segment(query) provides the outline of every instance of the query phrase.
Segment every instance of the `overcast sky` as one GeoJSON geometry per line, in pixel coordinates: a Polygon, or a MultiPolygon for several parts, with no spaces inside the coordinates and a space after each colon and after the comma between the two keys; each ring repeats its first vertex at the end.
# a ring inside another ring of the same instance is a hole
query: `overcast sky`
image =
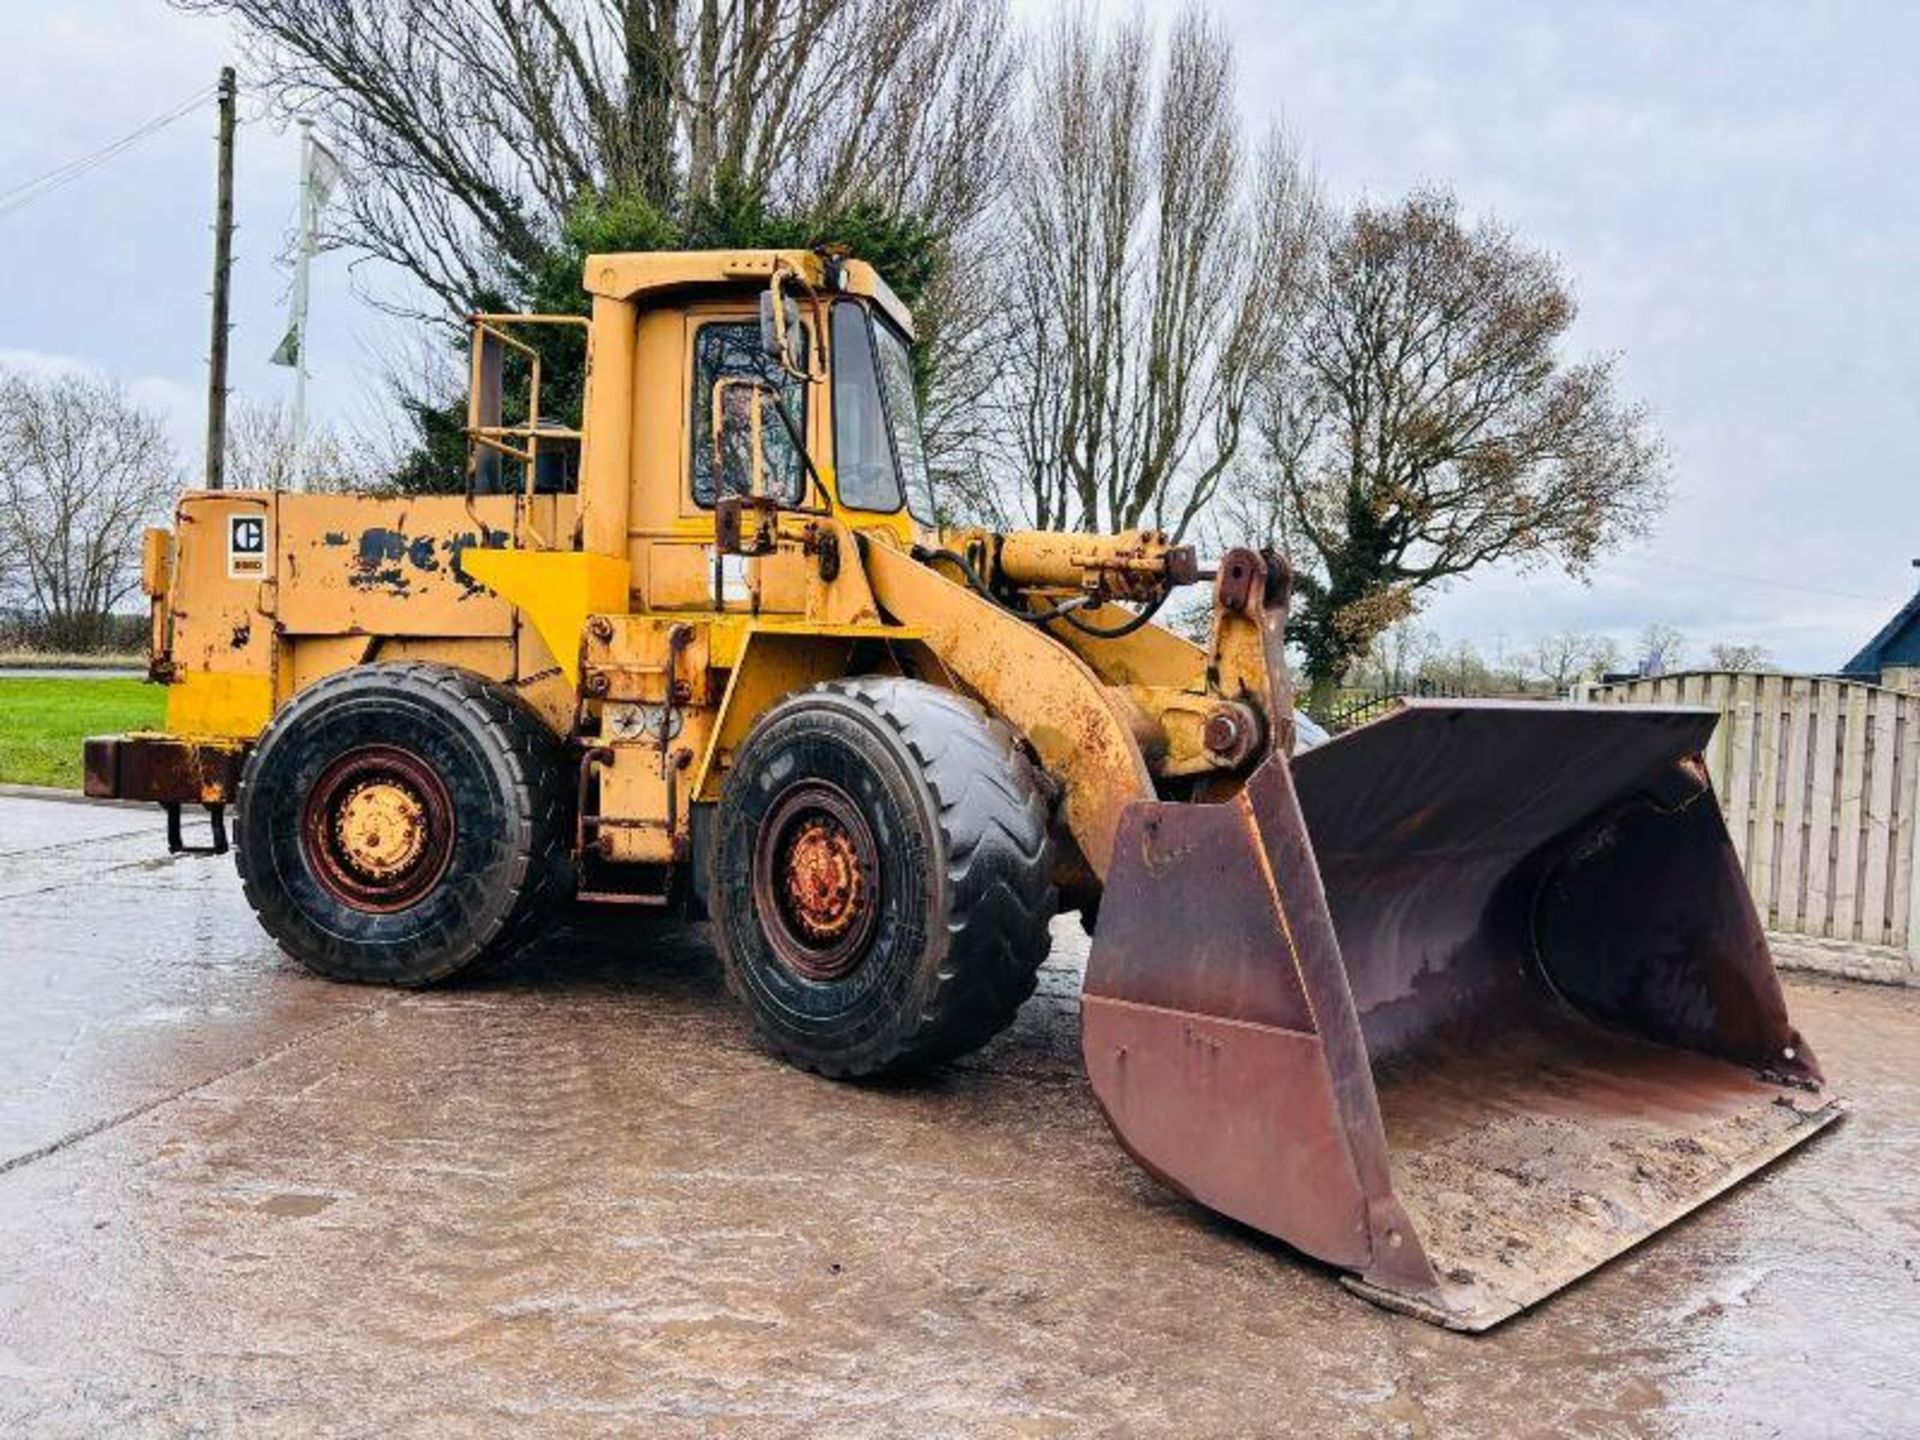
{"type": "MultiPolygon", "coordinates": [[[[1254,122],[1283,117],[1337,199],[1394,196],[1425,181],[1452,184],[1470,209],[1494,213],[1561,259],[1582,300],[1576,347],[1620,354],[1623,389],[1653,407],[1674,453],[1675,499],[1653,542],[1605,563],[1585,587],[1556,574],[1478,576],[1433,600],[1424,620],[1446,638],[1516,646],[1550,628],[1605,629],[1627,642],[1647,623],[1679,624],[1701,648],[1712,639],[1762,642],[1789,668],[1837,667],[1920,581],[1920,408],[1913,374],[1920,323],[1920,166],[1912,152],[1920,127],[1920,5],[1908,3],[1412,3],[1249,3],[1217,7],[1239,47],[1243,104],[1254,122]]],[[[172,416],[183,451],[197,455],[205,381],[212,103],[62,190],[0,216],[0,364],[86,364],[123,379],[172,416]]],[[[221,23],[181,16],[154,0],[0,0],[9,67],[0,95],[0,192],[110,141],[209,86],[233,47],[221,23]]],[[[233,384],[242,396],[285,397],[289,373],[265,365],[282,323],[288,281],[275,260],[293,215],[296,145],[247,102],[240,144],[233,384]]],[[[316,271],[310,347],[315,413],[352,425],[379,412],[379,366],[406,336],[355,296],[343,257],[326,257],[316,271]]]]}

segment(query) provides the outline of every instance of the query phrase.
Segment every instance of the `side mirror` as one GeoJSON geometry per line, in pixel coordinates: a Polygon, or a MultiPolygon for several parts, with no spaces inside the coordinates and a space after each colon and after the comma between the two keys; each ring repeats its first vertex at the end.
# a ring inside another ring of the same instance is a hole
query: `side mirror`
{"type": "Polygon", "coordinates": [[[755,377],[729,376],[718,379],[713,386],[710,435],[712,470],[716,495],[740,495],[763,496],[766,492],[766,466],[763,417],[766,394],[763,383],[755,377]]]}
{"type": "Polygon", "coordinates": [[[760,341],[762,352],[792,374],[805,375],[808,369],[808,359],[799,308],[794,300],[769,289],[760,296],[760,341]]]}

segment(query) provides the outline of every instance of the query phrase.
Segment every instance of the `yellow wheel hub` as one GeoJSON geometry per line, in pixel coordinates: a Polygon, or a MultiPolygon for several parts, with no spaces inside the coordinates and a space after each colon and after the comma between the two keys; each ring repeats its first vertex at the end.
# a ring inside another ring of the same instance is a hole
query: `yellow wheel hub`
{"type": "Polygon", "coordinates": [[[357,872],[377,882],[399,877],[418,861],[427,845],[427,810],[420,797],[405,785],[391,780],[376,780],[356,786],[339,805],[335,821],[335,837],[341,857],[357,872]]]}

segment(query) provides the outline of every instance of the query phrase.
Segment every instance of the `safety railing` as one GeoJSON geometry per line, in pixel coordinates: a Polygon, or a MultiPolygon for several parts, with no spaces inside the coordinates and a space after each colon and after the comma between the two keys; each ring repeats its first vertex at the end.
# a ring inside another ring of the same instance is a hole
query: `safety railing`
{"type": "Polygon", "coordinates": [[[508,461],[521,466],[519,520],[536,548],[557,548],[552,538],[540,533],[532,517],[531,501],[537,492],[543,455],[562,445],[578,448],[584,438],[582,429],[548,421],[542,414],[543,355],[540,349],[509,330],[526,327],[565,327],[587,332],[589,322],[583,316],[540,314],[482,314],[472,317],[469,402],[466,432],[468,441],[467,488],[469,499],[477,492],[490,455],[495,465],[508,461]],[[506,374],[508,354],[520,357],[526,367],[527,387],[523,421],[506,422],[506,374]]]}

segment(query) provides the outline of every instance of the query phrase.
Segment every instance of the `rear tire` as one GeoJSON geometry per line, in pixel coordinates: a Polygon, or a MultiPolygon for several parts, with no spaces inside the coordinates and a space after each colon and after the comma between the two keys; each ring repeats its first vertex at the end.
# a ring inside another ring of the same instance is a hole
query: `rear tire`
{"type": "Polygon", "coordinates": [[[729,772],[714,825],[711,909],[729,988],[746,1004],[767,1044],[798,1066],[839,1078],[902,1074],[969,1052],[1006,1027],[1033,990],[1055,907],[1047,807],[1035,768],[1007,727],[964,698],[916,681],[871,677],[823,685],[780,702],[757,722],[729,772]]]}
{"type": "Polygon", "coordinates": [[[274,718],[249,756],[238,793],[237,860],[246,896],[267,932],[304,967],[334,980],[420,987],[449,977],[482,959],[502,958],[530,939],[570,882],[568,812],[560,743],[519,696],[479,676],[447,666],[409,663],[355,667],[303,690],[274,718]]]}

